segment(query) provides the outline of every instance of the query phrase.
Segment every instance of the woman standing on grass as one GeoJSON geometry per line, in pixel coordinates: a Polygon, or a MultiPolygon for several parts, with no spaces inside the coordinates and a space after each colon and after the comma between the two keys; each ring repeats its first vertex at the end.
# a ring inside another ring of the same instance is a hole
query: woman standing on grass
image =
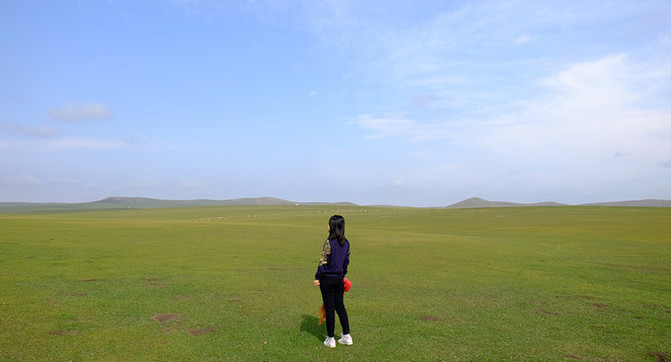
{"type": "Polygon", "coordinates": [[[348,346],[353,344],[350,334],[348,318],[343,299],[344,295],[344,276],[346,275],[349,262],[350,246],[349,242],[345,237],[345,221],[343,217],[339,215],[335,215],[330,218],[328,226],[329,236],[323,245],[323,249],[314,281],[314,285],[320,287],[325,310],[327,331],[328,335],[324,343],[327,347],[336,348],[336,342],[334,337],[335,319],[335,313],[337,312],[342,328],[343,335],[337,342],[348,346]]]}

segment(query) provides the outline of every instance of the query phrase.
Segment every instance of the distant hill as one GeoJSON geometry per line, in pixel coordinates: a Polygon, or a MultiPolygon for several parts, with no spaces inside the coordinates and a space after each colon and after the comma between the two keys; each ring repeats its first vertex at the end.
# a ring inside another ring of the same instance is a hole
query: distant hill
{"type": "Polygon", "coordinates": [[[473,197],[451,205],[447,206],[447,208],[478,208],[501,207],[512,207],[535,206],[567,206],[569,205],[548,201],[549,202],[531,203],[518,203],[498,201],[491,201],[476,197],[473,197]]]}
{"type": "MultiPolygon", "coordinates": [[[[496,201],[491,201],[476,197],[473,197],[448,206],[446,208],[479,208],[502,207],[544,206],[571,206],[569,205],[550,201],[535,203],[519,203],[496,201]]],[[[647,200],[637,200],[613,202],[592,203],[580,204],[574,206],[594,206],[647,207],[671,207],[671,200],[645,199],[647,200]]]]}
{"type": "Polygon", "coordinates": [[[585,204],[581,204],[581,206],[615,206],[638,207],[671,207],[671,200],[646,199],[644,200],[635,200],[615,202],[589,203],[585,204]]]}
{"type": "Polygon", "coordinates": [[[204,206],[252,205],[338,205],[349,205],[356,206],[356,204],[345,202],[332,203],[318,202],[308,202],[308,203],[289,201],[271,197],[247,198],[240,198],[224,200],[210,200],[206,199],[186,200],[165,200],[149,198],[135,197],[109,197],[98,201],[79,203],[33,203],[11,202],[0,202],[0,212],[37,212],[60,211],[98,210],[107,209],[138,209],[161,208],[191,207],[204,206]]]}
{"type": "Polygon", "coordinates": [[[196,200],[165,200],[148,198],[126,197],[110,197],[105,199],[86,204],[91,204],[95,206],[107,206],[129,208],[185,207],[198,206],[244,205],[291,205],[296,203],[294,202],[270,197],[250,198],[242,198],[223,200],[195,199],[196,200]]]}
{"type": "MultiPolygon", "coordinates": [[[[0,202],[0,213],[19,212],[44,212],[97,210],[114,209],[138,209],[213,206],[248,205],[324,205],[359,206],[350,202],[337,202],[333,203],[323,202],[296,202],[270,197],[248,198],[241,198],[222,200],[199,199],[191,200],[167,200],[138,197],[109,197],[98,201],[78,203],[38,203],[16,202],[0,202]]],[[[515,207],[536,206],[572,206],[570,205],[550,201],[535,203],[519,203],[500,201],[491,201],[476,197],[467,199],[445,207],[450,209],[471,208],[515,207]]],[[[574,206],[651,207],[671,207],[671,200],[646,199],[648,200],[638,200],[581,204],[574,206]]]]}

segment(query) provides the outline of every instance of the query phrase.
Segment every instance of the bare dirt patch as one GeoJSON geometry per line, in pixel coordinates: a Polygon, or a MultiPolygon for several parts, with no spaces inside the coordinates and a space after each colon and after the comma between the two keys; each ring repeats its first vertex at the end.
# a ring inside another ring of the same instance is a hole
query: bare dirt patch
{"type": "Polygon", "coordinates": [[[603,309],[603,308],[607,307],[607,305],[602,303],[591,303],[591,305],[592,305],[599,309],[603,309]]]}
{"type": "Polygon", "coordinates": [[[206,334],[212,333],[217,330],[217,328],[212,326],[211,326],[203,328],[190,330],[188,332],[192,335],[194,336],[198,336],[206,334]]]}
{"type": "Polygon", "coordinates": [[[666,362],[671,361],[671,353],[661,352],[648,352],[647,354],[651,356],[655,357],[657,362],[666,362]]]}
{"type": "Polygon", "coordinates": [[[163,314],[157,314],[153,316],[152,315],[152,319],[156,321],[161,323],[168,322],[176,320],[180,318],[180,314],[170,313],[167,313],[163,314]]]}
{"type": "Polygon", "coordinates": [[[159,282],[157,279],[153,278],[149,278],[148,280],[147,278],[147,282],[149,282],[151,286],[156,288],[160,288],[164,287],[164,284],[159,282]]]}
{"type": "Polygon", "coordinates": [[[570,359],[584,359],[581,357],[573,354],[569,354],[565,356],[565,358],[570,359]]]}
{"type": "Polygon", "coordinates": [[[230,297],[228,301],[232,303],[238,303],[242,301],[242,299],[238,297],[232,297],[231,299],[230,297]]]}
{"type": "Polygon", "coordinates": [[[420,318],[423,320],[428,321],[437,321],[440,319],[436,316],[428,315],[424,315],[420,318]]]}

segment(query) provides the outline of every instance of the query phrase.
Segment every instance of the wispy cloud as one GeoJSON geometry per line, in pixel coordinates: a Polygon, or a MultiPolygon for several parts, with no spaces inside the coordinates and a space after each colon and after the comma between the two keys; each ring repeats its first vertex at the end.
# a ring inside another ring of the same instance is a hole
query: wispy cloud
{"type": "Polygon", "coordinates": [[[78,104],[76,103],[66,102],[63,106],[51,108],[48,112],[49,117],[55,120],[64,121],[82,121],[104,119],[110,118],[113,115],[107,105],[100,103],[78,104]]]}
{"type": "Polygon", "coordinates": [[[521,107],[519,111],[498,119],[500,125],[495,128],[485,142],[495,144],[506,139],[518,146],[511,148],[526,152],[534,150],[561,150],[570,154],[587,156],[601,154],[605,151],[631,153],[626,150],[632,148],[640,153],[646,150],[662,151],[663,144],[669,145],[669,139],[656,142],[651,135],[671,132],[671,107],[657,108],[648,108],[645,100],[657,97],[657,90],[671,85],[671,73],[653,73],[648,70],[658,68],[656,63],[636,63],[624,55],[614,55],[593,61],[574,64],[562,71],[541,81],[546,90],[543,95],[520,103],[521,107]]]}
{"type": "Polygon", "coordinates": [[[446,113],[443,120],[426,120],[419,117],[399,118],[374,117],[370,115],[360,116],[357,125],[371,132],[370,137],[404,136],[408,141],[422,141],[442,139],[453,144],[467,145],[505,157],[558,161],[562,159],[580,163],[595,159],[604,159],[614,154],[625,154],[634,156],[631,162],[639,162],[643,159],[666,156],[671,145],[671,137],[659,137],[664,134],[671,134],[671,107],[661,108],[649,108],[645,102],[658,96],[659,90],[668,89],[671,84],[671,72],[659,72],[661,64],[635,62],[622,53],[588,62],[576,63],[557,73],[538,80],[541,92],[535,97],[517,100],[509,108],[514,110],[503,114],[492,112],[483,114],[475,118],[450,118],[446,113]]]}
{"type": "Polygon", "coordinates": [[[45,138],[52,138],[57,137],[61,132],[56,128],[46,125],[39,126],[35,127],[25,126],[18,123],[12,122],[2,122],[0,125],[0,129],[8,133],[15,134],[24,135],[32,137],[45,138]]]}
{"type": "Polygon", "coordinates": [[[533,37],[528,35],[522,35],[518,37],[512,42],[517,45],[528,43],[530,43],[532,40],[533,42],[533,37]]]}
{"type": "Polygon", "coordinates": [[[45,147],[49,148],[64,149],[112,149],[125,148],[134,146],[133,142],[117,138],[106,139],[98,138],[63,137],[49,142],[45,143],[45,147]]]}
{"type": "MultiPolygon", "coordinates": [[[[566,69],[555,75],[545,78],[540,82],[550,91],[549,96],[553,98],[551,103],[557,104],[560,108],[569,107],[575,110],[603,112],[605,110],[613,110],[624,107],[639,100],[642,95],[634,92],[632,84],[639,75],[633,66],[625,63],[626,54],[611,55],[595,61],[572,64],[566,69]]],[[[581,111],[578,115],[585,114],[581,111]]]]}
{"type": "Polygon", "coordinates": [[[357,120],[353,123],[364,129],[375,132],[368,137],[375,138],[379,138],[407,134],[407,132],[415,131],[416,122],[412,120],[408,119],[389,117],[382,117],[378,118],[367,115],[359,115],[357,120]]]}
{"type": "Polygon", "coordinates": [[[135,142],[118,138],[87,138],[71,136],[59,137],[43,139],[17,140],[18,139],[0,140],[0,148],[9,149],[51,150],[56,151],[61,150],[84,149],[94,150],[113,149],[121,149],[139,146],[135,142]]]}

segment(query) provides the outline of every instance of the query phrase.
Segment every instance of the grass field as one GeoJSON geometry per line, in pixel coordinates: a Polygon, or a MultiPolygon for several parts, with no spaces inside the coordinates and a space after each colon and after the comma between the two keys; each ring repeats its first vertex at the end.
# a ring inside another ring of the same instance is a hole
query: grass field
{"type": "Polygon", "coordinates": [[[474,209],[432,209],[325,206],[234,206],[220,207],[44,213],[0,214],[0,360],[251,360],[255,361],[314,360],[525,360],[648,361],[671,360],[671,208],[581,207],[538,207],[474,209]],[[329,217],[337,212],[345,217],[352,250],[349,276],[354,284],[346,299],[355,345],[331,350],[322,345],[326,327],[317,325],[317,311],[321,304],[319,289],[311,285],[329,217]]]}

